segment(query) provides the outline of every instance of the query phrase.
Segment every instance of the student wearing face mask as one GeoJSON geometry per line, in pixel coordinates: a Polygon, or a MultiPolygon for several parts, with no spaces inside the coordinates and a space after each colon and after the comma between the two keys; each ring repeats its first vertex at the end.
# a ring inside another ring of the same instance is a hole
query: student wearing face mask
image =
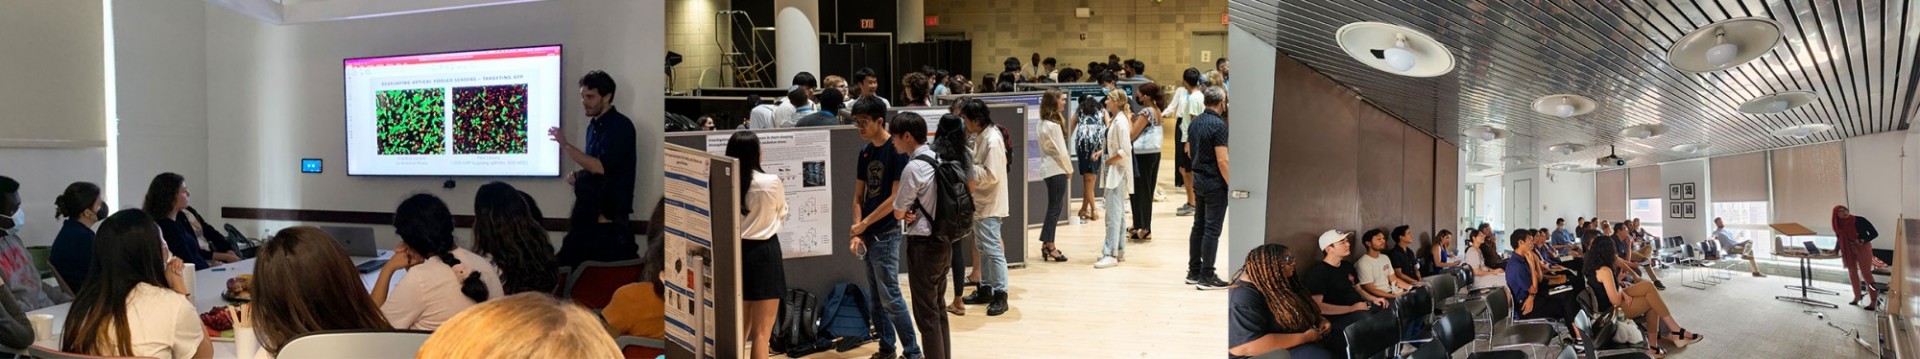
{"type": "Polygon", "coordinates": [[[69,295],[61,291],[47,289],[40,280],[39,272],[28,255],[21,236],[26,217],[21,208],[22,202],[18,193],[20,183],[8,177],[0,176],[0,213],[7,213],[5,220],[0,221],[0,229],[4,229],[4,234],[0,236],[0,272],[4,272],[4,279],[6,287],[22,310],[31,311],[70,301],[69,295]]]}
{"type": "Polygon", "coordinates": [[[63,219],[63,225],[51,248],[49,260],[61,282],[62,286],[70,290],[84,285],[90,277],[88,267],[93,257],[92,253],[95,237],[95,228],[104,215],[108,214],[109,210],[102,200],[100,187],[90,182],[76,182],[69,185],[66,189],[55,201],[57,216],[63,219]]]}

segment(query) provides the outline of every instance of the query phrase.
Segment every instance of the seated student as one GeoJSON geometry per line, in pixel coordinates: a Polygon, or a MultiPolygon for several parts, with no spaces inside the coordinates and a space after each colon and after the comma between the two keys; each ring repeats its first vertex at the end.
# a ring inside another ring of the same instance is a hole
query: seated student
{"type": "Polygon", "coordinates": [[[1754,258],[1752,240],[1735,241],[1736,235],[1727,229],[1722,218],[1715,217],[1714,222],[1716,229],[1712,234],[1712,238],[1718,246],[1721,253],[1728,254],[1741,254],[1749,264],[1752,276],[1757,277],[1766,277],[1758,270],[1756,258],[1754,258]]]}
{"type": "Polygon", "coordinates": [[[197,243],[199,239],[192,230],[188,220],[181,213],[188,207],[191,194],[183,176],[169,172],[156,175],[153,179],[143,201],[142,208],[160,228],[164,240],[172,256],[180,259],[198,269],[204,269],[216,264],[201,256],[197,243]]]}
{"type": "Polygon", "coordinates": [[[67,315],[63,330],[60,350],[73,353],[103,356],[134,356],[164,359],[185,358],[205,359],[214,356],[212,345],[206,335],[193,303],[189,299],[191,290],[181,278],[186,265],[178,257],[162,260],[168,257],[155,221],[142,210],[123,210],[109,217],[101,223],[87,286],[81,288],[67,315]]]}
{"type": "Polygon", "coordinates": [[[1306,271],[1304,286],[1320,312],[1331,324],[1328,336],[1322,339],[1325,348],[1345,348],[1344,338],[1340,335],[1330,333],[1342,333],[1344,328],[1365,318],[1368,313],[1386,308],[1389,302],[1384,298],[1377,297],[1360,290],[1354,281],[1355,272],[1341,261],[1351,254],[1350,233],[1330,230],[1321,234],[1318,241],[1325,258],[1306,271]]]}
{"type": "Polygon", "coordinates": [[[1385,253],[1387,244],[1384,232],[1377,229],[1367,231],[1361,238],[1366,247],[1367,252],[1356,260],[1354,265],[1360,290],[1372,296],[1389,299],[1397,298],[1407,290],[1415,286],[1413,282],[1403,280],[1398,277],[1391,261],[1385,253]]]}
{"type": "Polygon", "coordinates": [[[394,248],[392,257],[377,277],[372,294],[373,302],[379,306],[389,323],[396,329],[434,330],[447,320],[471,306],[500,295],[503,291],[498,272],[486,258],[457,246],[453,235],[454,227],[452,216],[444,202],[431,194],[415,194],[402,202],[395,212],[394,225],[403,242],[394,248]],[[397,284],[391,286],[391,297],[389,291],[393,274],[402,269],[409,271],[397,284]]]}
{"type": "Polygon", "coordinates": [[[260,348],[253,356],[257,359],[272,359],[292,339],[309,333],[332,330],[392,329],[362,284],[360,275],[343,247],[334,239],[316,227],[298,226],[280,230],[260,248],[255,266],[252,287],[252,300],[249,304],[238,306],[233,314],[237,337],[252,336],[260,348]]]}
{"type": "MultiPolygon", "coordinates": [[[[1454,234],[1449,230],[1442,229],[1438,232],[1423,250],[1423,262],[1429,264],[1424,267],[1423,275],[1432,275],[1440,273],[1444,269],[1460,265],[1461,261],[1452,251],[1454,234]]],[[[1466,233],[1472,234],[1475,230],[1467,228],[1466,233]]]]}
{"type": "Polygon", "coordinates": [[[1555,294],[1549,293],[1553,284],[1549,276],[1553,276],[1545,259],[1551,252],[1541,250],[1551,245],[1539,236],[1532,233],[1515,232],[1511,237],[1511,245],[1515,250],[1516,255],[1505,262],[1506,281],[1514,311],[1519,318],[1528,319],[1543,318],[1561,320],[1562,323],[1569,323],[1576,308],[1570,292],[1555,294]]]}
{"type": "Polygon", "coordinates": [[[1650,355],[1657,358],[1665,356],[1666,352],[1660,345],[1661,334],[1665,329],[1672,332],[1663,338],[1680,348],[1703,339],[1703,335],[1689,332],[1679,325],[1657,291],[1646,281],[1637,281],[1629,286],[1622,286],[1622,279],[1631,275],[1619,265],[1622,261],[1618,258],[1617,239],[1601,237],[1594,240],[1585,260],[1587,266],[1584,271],[1588,288],[1595,291],[1596,307],[1601,312],[1610,311],[1618,305],[1626,317],[1644,319],[1650,355]]]}
{"type": "Polygon", "coordinates": [[[1326,337],[1341,335],[1331,332],[1331,323],[1321,315],[1316,303],[1309,299],[1298,277],[1294,276],[1295,261],[1284,245],[1267,243],[1251,251],[1229,290],[1229,354],[1231,358],[1250,358],[1278,350],[1286,350],[1291,358],[1313,359],[1334,357],[1330,351],[1316,344],[1326,337]]]}
{"type": "Polygon", "coordinates": [[[195,247],[201,257],[216,265],[220,265],[237,262],[241,260],[231,241],[227,240],[220,232],[219,228],[213,226],[192,207],[188,205],[180,215],[183,222],[197,239],[195,247]]]}
{"type": "Polygon", "coordinates": [[[415,357],[421,359],[471,359],[546,358],[613,359],[622,358],[621,350],[592,312],[580,306],[560,301],[542,293],[527,292],[489,301],[475,306],[448,320],[443,328],[435,333],[422,344],[415,357]]]}
{"type": "Polygon", "coordinates": [[[664,284],[662,278],[664,274],[664,222],[663,201],[656,204],[649,226],[648,251],[639,282],[624,285],[616,290],[612,299],[602,313],[613,336],[633,336],[664,340],[664,284]]]}
{"type": "MultiPolygon", "coordinates": [[[[1463,258],[1463,263],[1469,266],[1475,276],[1471,289],[1499,287],[1505,287],[1504,267],[1500,257],[1494,251],[1491,237],[1493,232],[1489,230],[1476,230],[1471,232],[1471,236],[1463,258]]],[[[1522,233],[1530,230],[1520,229],[1514,233],[1522,233]]]]}
{"type": "Polygon", "coordinates": [[[1396,226],[1392,231],[1391,246],[1386,252],[1391,261],[1394,271],[1394,275],[1397,279],[1410,283],[1419,283],[1422,277],[1416,257],[1412,249],[1413,241],[1407,225],[1396,226]]]}
{"type": "Polygon", "coordinates": [[[475,195],[473,235],[474,252],[486,258],[499,272],[503,293],[510,294],[529,291],[552,293],[559,285],[559,272],[554,248],[549,240],[550,236],[535,215],[533,203],[510,185],[496,181],[480,186],[475,195]]]}
{"type": "Polygon", "coordinates": [[[23,204],[18,192],[21,184],[10,178],[0,175],[0,217],[4,217],[5,221],[0,221],[0,262],[9,264],[0,268],[3,272],[0,276],[6,290],[12,291],[14,298],[24,310],[31,311],[47,307],[70,300],[65,291],[44,285],[39,274],[40,272],[29,255],[21,235],[27,218],[22,209],[23,204]]]}
{"type": "Polygon", "coordinates": [[[63,219],[63,225],[56,237],[50,251],[49,262],[54,268],[61,279],[64,289],[70,293],[85,285],[89,277],[89,269],[93,256],[92,252],[95,239],[95,233],[92,227],[108,213],[102,198],[100,186],[86,182],[76,182],[69,185],[65,191],[55,201],[57,216],[63,219]]]}

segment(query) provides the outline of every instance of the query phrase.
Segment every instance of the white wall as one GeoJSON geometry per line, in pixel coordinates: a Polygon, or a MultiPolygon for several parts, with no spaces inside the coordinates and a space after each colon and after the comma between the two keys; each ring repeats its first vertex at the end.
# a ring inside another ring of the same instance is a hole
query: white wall
{"type": "MultiPolygon", "coordinates": [[[[1696,189],[1695,200],[1677,200],[1663,199],[1662,206],[1668,206],[1675,202],[1692,202],[1696,204],[1696,217],[1691,219],[1676,219],[1668,217],[1665,210],[1657,221],[1661,223],[1663,236],[1683,236],[1689,243],[1704,241],[1709,238],[1713,213],[1711,209],[1710,194],[1707,159],[1689,160],[1660,164],[1660,175],[1663,186],[1685,183],[1694,183],[1696,189]]],[[[1651,220],[1642,218],[1643,223],[1651,220]]]]}
{"type": "Polygon", "coordinates": [[[1595,184],[1596,173],[1590,172],[1555,171],[1548,169],[1542,181],[1536,183],[1539,210],[1532,227],[1553,229],[1556,218],[1566,218],[1568,228],[1578,225],[1575,221],[1581,217],[1596,217],[1595,184]]]}
{"type": "MultiPolygon", "coordinates": [[[[0,150],[0,173],[21,183],[19,192],[27,221],[22,237],[27,246],[50,245],[61,227],[61,222],[55,219],[54,199],[63,192],[67,185],[76,181],[85,181],[99,184],[104,183],[106,148],[72,149],[30,149],[8,148],[0,150]]],[[[109,203],[116,208],[126,208],[124,203],[109,203]]]]}
{"type": "MultiPolygon", "coordinates": [[[[636,123],[640,149],[635,219],[646,219],[660,195],[662,122],[660,88],[663,83],[664,13],[660,1],[577,0],[540,2],[367,19],[284,26],[268,25],[217,6],[205,5],[206,87],[210,160],[208,187],[213,193],[210,206],[367,211],[391,211],[403,196],[420,191],[442,196],[457,213],[471,213],[473,190],[492,178],[461,178],[455,190],[439,189],[444,178],[351,177],[345,176],[341,58],[546,44],[564,44],[563,89],[574,89],[575,80],[590,70],[606,70],[621,84],[613,103],[636,123]],[[323,158],[328,164],[324,174],[300,174],[296,168],[299,158],[323,158]]],[[[504,180],[535,197],[548,217],[562,217],[574,200],[569,187],[560,178],[524,178],[504,180]]],[[[578,91],[562,91],[562,127],[576,143],[583,141],[587,121],[578,105],[578,91]]],[[[234,221],[252,234],[289,224],[234,221]]],[[[383,245],[398,242],[389,230],[377,230],[383,245]]],[[[562,171],[574,171],[578,166],[567,164],[562,171]]]]}
{"type": "MultiPolygon", "coordinates": [[[[1902,210],[1901,198],[1903,169],[1900,165],[1903,141],[1909,136],[1906,132],[1892,131],[1878,134],[1856,137],[1845,140],[1847,194],[1849,210],[1873,220],[1887,236],[1893,235],[1893,227],[1902,210]]],[[[1895,241],[1876,241],[1872,242],[1877,249],[1892,249],[1895,241]]]]}
{"type": "MultiPolygon", "coordinates": [[[[165,172],[174,172],[185,177],[191,194],[190,203],[204,215],[217,215],[218,207],[207,206],[220,195],[210,187],[209,157],[208,106],[226,106],[234,101],[209,101],[206,90],[208,70],[205,38],[207,5],[203,1],[181,0],[114,0],[114,23],[118,133],[118,191],[120,203],[110,203],[116,208],[139,208],[153,176],[165,172]]],[[[219,138],[222,142],[245,140],[252,136],[219,138]]]]}
{"type": "MultiPolygon", "coordinates": [[[[1245,259],[1245,254],[1266,242],[1267,194],[1262,193],[1267,186],[1270,174],[1284,173],[1270,168],[1271,142],[1257,141],[1236,141],[1229,146],[1230,172],[1233,176],[1228,188],[1252,192],[1249,199],[1230,199],[1223,235],[1228,249],[1225,255],[1228,265],[1224,268],[1228,274],[1239,271],[1245,259]]],[[[1228,42],[1230,47],[1244,50],[1230,52],[1229,57],[1236,70],[1242,72],[1243,78],[1270,79],[1274,77],[1278,52],[1271,46],[1237,26],[1228,26],[1228,42]]],[[[1272,114],[1272,96],[1268,93],[1271,89],[1257,86],[1243,86],[1238,90],[1229,90],[1229,105],[1232,112],[1252,114],[1272,114]]],[[[1234,130],[1250,134],[1272,134],[1272,121],[1240,121],[1234,130]]],[[[1240,138],[1259,138],[1256,136],[1240,136],[1240,138]]]]}
{"type": "Polygon", "coordinates": [[[1901,188],[1904,193],[1902,210],[1904,218],[1920,218],[1920,126],[1914,126],[1906,134],[1903,155],[1904,179],[1901,188]]]}
{"type": "Polygon", "coordinates": [[[49,245],[62,225],[55,217],[53,201],[69,183],[82,180],[105,186],[106,163],[104,99],[103,18],[101,1],[17,1],[0,3],[0,49],[0,88],[0,170],[0,174],[21,183],[19,193],[27,222],[21,237],[27,245],[49,245]]]}

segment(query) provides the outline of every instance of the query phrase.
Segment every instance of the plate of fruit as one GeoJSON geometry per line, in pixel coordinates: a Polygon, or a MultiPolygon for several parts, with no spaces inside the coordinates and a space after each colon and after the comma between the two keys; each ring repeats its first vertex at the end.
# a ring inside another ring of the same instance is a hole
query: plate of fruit
{"type": "Polygon", "coordinates": [[[249,274],[241,274],[227,281],[226,286],[226,290],[221,294],[222,298],[230,303],[236,304],[250,302],[253,275],[249,274]]]}
{"type": "Polygon", "coordinates": [[[234,325],[232,307],[226,306],[220,306],[198,316],[203,324],[203,328],[210,339],[214,341],[232,341],[234,338],[234,325]]]}

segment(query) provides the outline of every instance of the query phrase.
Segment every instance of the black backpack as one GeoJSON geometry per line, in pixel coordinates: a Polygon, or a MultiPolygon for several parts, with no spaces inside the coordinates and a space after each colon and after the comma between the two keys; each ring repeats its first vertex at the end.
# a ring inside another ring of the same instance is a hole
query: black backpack
{"type": "Polygon", "coordinates": [[[789,357],[798,357],[824,350],[817,335],[819,318],[822,308],[817,298],[803,289],[791,289],[781,302],[780,311],[777,317],[769,348],[772,352],[785,353],[789,357]]]}
{"type": "MultiPolygon", "coordinates": [[[[965,175],[969,169],[967,164],[956,161],[938,161],[927,155],[916,156],[916,161],[921,161],[933,166],[935,173],[934,189],[936,193],[935,214],[931,228],[933,236],[953,241],[957,241],[971,234],[972,222],[975,212],[975,207],[965,175]]],[[[923,214],[928,211],[916,200],[915,204],[916,210],[923,214]]]]}

